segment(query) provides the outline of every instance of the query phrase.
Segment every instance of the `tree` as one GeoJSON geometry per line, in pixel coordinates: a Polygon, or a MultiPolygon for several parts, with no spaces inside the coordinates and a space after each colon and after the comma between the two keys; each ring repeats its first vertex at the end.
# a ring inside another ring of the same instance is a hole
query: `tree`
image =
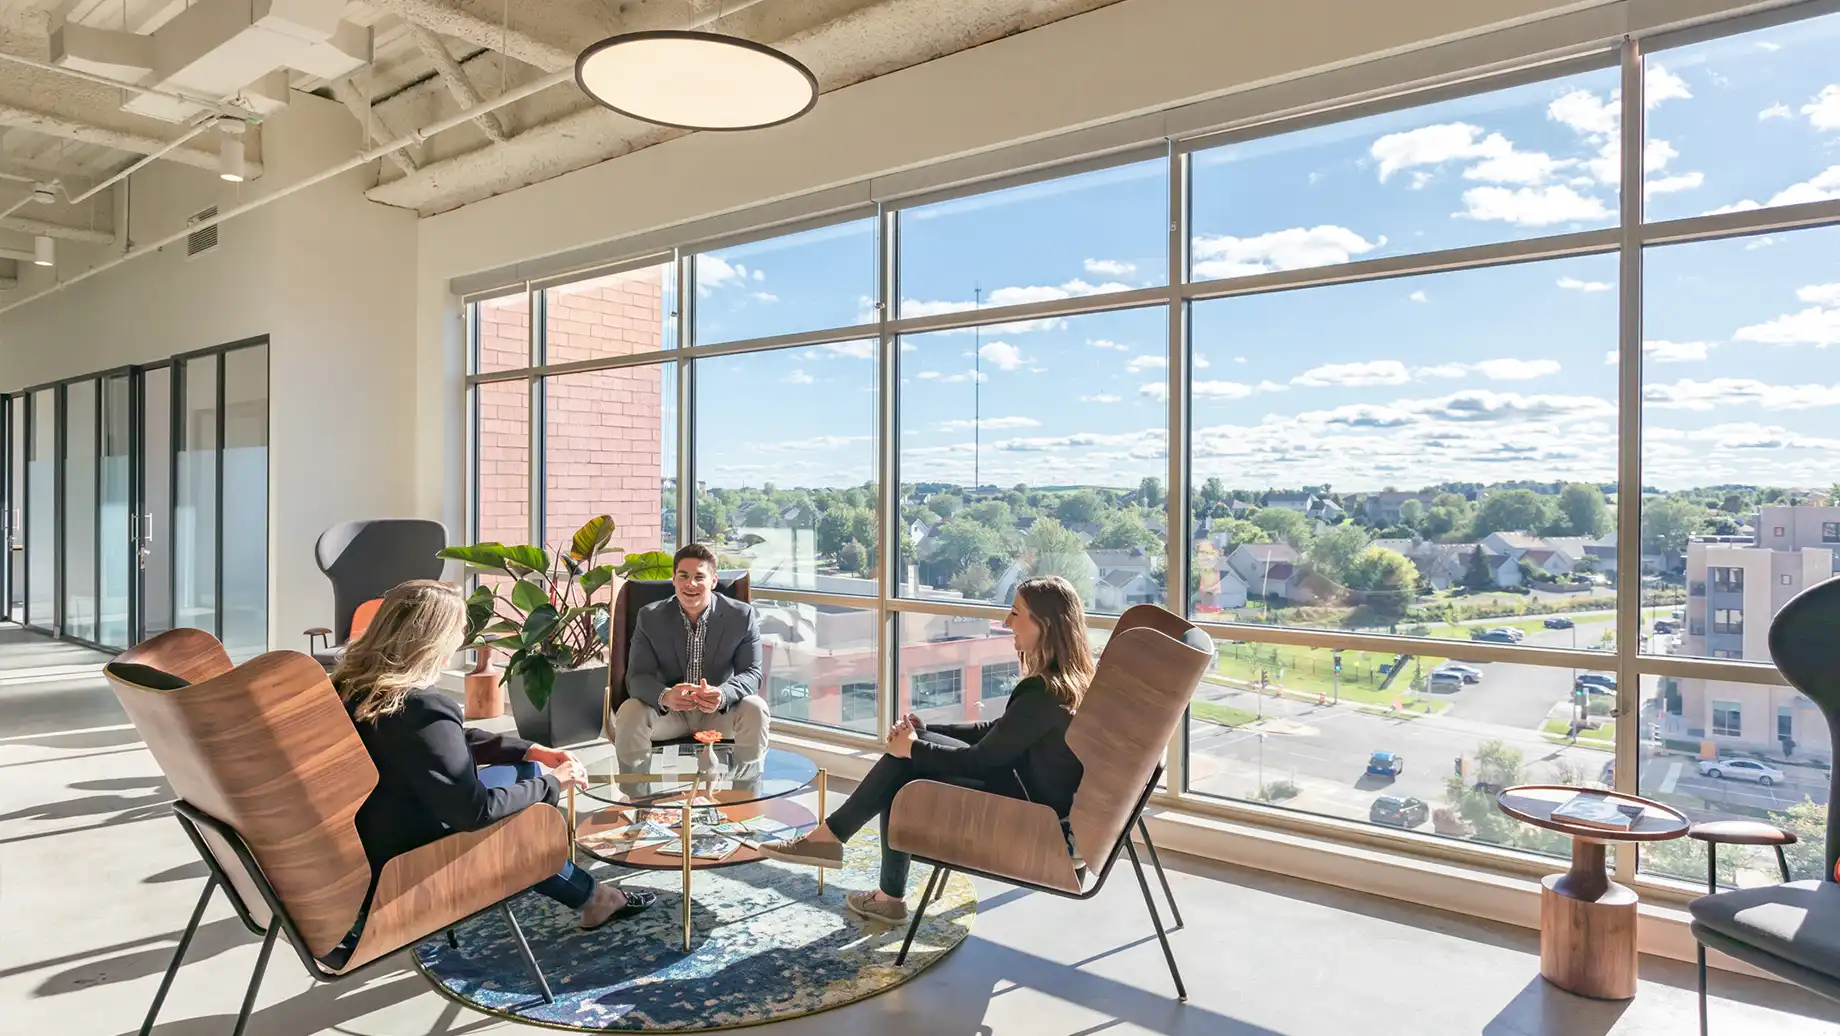
{"type": "Polygon", "coordinates": [[[862,543],[875,542],[874,512],[851,508],[847,506],[834,506],[819,518],[815,532],[815,545],[820,554],[835,556],[852,539],[862,543]]]}
{"type": "Polygon", "coordinates": [[[1095,523],[1101,520],[1109,507],[1094,489],[1081,489],[1061,497],[1054,514],[1061,524],[1086,523],[1095,523]]]}
{"type": "Polygon", "coordinates": [[[962,501],[959,497],[945,493],[935,493],[926,502],[928,508],[942,518],[951,518],[962,506],[962,501]]]}
{"type": "Polygon", "coordinates": [[[837,559],[839,570],[848,573],[857,573],[863,571],[868,562],[868,550],[859,542],[852,539],[837,552],[837,559]]]}
{"type": "Polygon", "coordinates": [[[1436,539],[1448,536],[1459,529],[1465,521],[1465,516],[1460,512],[1447,507],[1434,507],[1426,513],[1419,530],[1428,538],[1436,539]]]}
{"type": "Polygon", "coordinates": [[[1222,481],[1217,477],[1209,477],[1202,485],[1197,493],[1197,508],[1204,513],[1212,511],[1215,506],[1223,502],[1226,498],[1226,493],[1222,481]]]}
{"type": "Polygon", "coordinates": [[[1222,548],[1222,554],[1229,554],[1241,544],[1271,543],[1271,536],[1263,529],[1251,522],[1243,519],[1226,519],[1215,521],[1211,526],[1211,531],[1217,535],[1225,534],[1228,543],[1222,548]]]}
{"type": "Polygon", "coordinates": [[[1610,527],[1610,519],[1604,495],[1596,485],[1573,483],[1564,487],[1559,496],[1554,530],[1554,534],[1598,538],[1610,527]]]}
{"type": "MultiPolygon", "coordinates": [[[[1737,514],[1747,510],[1748,502],[1745,495],[1735,492],[1725,494],[1720,509],[1731,514],[1737,514]]],[[[1833,488],[1829,490],[1829,501],[1840,501],[1840,497],[1835,496],[1833,488]]]]}
{"type": "Polygon", "coordinates": [[[1125,550],[1141,548],[1147,551],[1159,544],[1158,536],[1148,528],[1144,520],[1142,511],[1136,508],[1117,510],[1107,517],[1101,530],[1092,542],[1094,549],[1125,550]]]}
{"type": "Polygon", "coordinates": [[[1364,530],[1351,524],[1344,524],[1325,531],[1311,540],[1305,556],[1317,572],[1342,585],[1353,586],[1352,571],[1356,561],[1369,547],[1368,535],[1364,530]]]}
{"type": "Polygon", "coordinates": [[[1584,557],[1580,558],[1574,566],[1574,572],[1585,575],[1595,574],[1600,570],[1601,562],[1597,555],[1586,554],[1584,557]]]}
{"type": "Polygon", "coordinates": [[[1367,547],[1351,565],[1346,582],[1350,587],[1365,592],[1367,608],[1379,617],[1394,620],[1403,618],[1416,596],[1418,573],[1415,565],[1403,555],[1395,551],[1379,547],[1367,547]]]}
{"type": "Polygon", "coordinates": [[[1165,503],[1162,483],[1156,477],[1146,477],[1141,481],[1137,496],[1141,503],[1148,508],[1161,508],[1165,503]]]}
{"type": "Polygon", "coordinates": [[[985,525],[1000,532],[1013,529],[1015,525],[1014,513],[1010,504],[1000,500],[993,500],[967,506],[959,512],[959,516],[985,525]]]}
{"type": "Polygon", "coordinates": [[[1023,569],[1028,577],[1060,576],[1073,585],[1083,601],[1090,605],[1093,593],[1091,563],[1086,557],[1084,545],[1078,535],[1051,518],[1044,518],[1037,521],[1024,538],[1023,569]]]}
{"type": "Polygon", "coordinates": [[[1401,502],[1399,510],[1399,521],[1402,525],[1416,529],[1420,527],[1425,518],[1427,512],[1424,504],[1419,500],[1410,498],[1401,502]]]}
{"type": "Polygon", "coordinates": [[[1273,541],[1283,540],[1300,549],[1309,540],[1309,521],[1300,513],[1280,508],[1267,507],[1256,511],[1250,520],[1256,526],[1267,533],[1273,541]]]}
{"type": "Polygon", "coordinates": [[[1477,546],[1468,556],[1463,577],[1463,585],[1473,590],[1480,590],[1492,586],[1494,582],[1494,573],[1481,547],[1477,546]]]}
{"type": "Polygon", "coordinates": [[[931,559],[943,568],[946,573],[955,574],[973,564],[986,563],[1001,552],[1001,542],[996,533],[979,523],[962,518],[955,517],[943,522],[929,541],[931,545],[931,559]]]}
{"type": "Polygon", "coordinates": [[[987,599],[994,586],[994,579],[988,566],[982,562],[974,562],[953,576],[949,583],[950,588],[960,593],[966,598],[976,600],[987,599]]]}
{"type": "Polygon", "coordinates": [[[1553,500],[1526,489],[1492,491],[1482,502],[1474,518],[1473,535],[1480,538],[1495,532],[1510,531],[1535,531],[1544,529],[1551,525],[1553,516],[1553,500]]]}
{"type": "Polygon", "coordinates": [[[1644,552],[1664,554],[1685,552],[1689,537],[1700,532],[1707,512],[1702,506],[1678,497],[1671,497],[1645,504],[1643,511],[1642,543],[1644,552]]]}

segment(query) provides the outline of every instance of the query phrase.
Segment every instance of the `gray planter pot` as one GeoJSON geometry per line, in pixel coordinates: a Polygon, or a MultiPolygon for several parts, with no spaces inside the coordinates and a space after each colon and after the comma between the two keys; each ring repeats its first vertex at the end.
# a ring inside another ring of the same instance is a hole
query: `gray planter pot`
{"type": "Polygon", "coordinates": [[[542,745],[558,747],[582,744],[600,739],[603,733],[605,695],[608,679],[608,667],[599,666],[557,672],[551,695],[544,708],[536,708],[524,692],[522,679],[513,679],[508,686],[514,719],[519,736],[542,745]]]}

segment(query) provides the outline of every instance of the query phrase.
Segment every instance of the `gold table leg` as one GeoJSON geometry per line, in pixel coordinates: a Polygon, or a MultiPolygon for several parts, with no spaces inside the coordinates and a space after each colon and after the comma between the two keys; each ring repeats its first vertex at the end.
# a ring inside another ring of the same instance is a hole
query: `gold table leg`
{"type": "Polygon", "coordinates": [[[691,916],[692,852],[692,808],[693,796],[682,805],[681,825],[682,859],[682,905],[683,947],[686,953],[691,950],[692,925],[691,916]]]}
{"type": "MultiPolygon", "coordinates": [[[[828,777],[827,769],[821,768],[817,772],[818,816],[818,821],[821,825],[826,819],[826,804],[828,777]]],[[[825,868],[818,868],[818,892],[821,897],[825,890],[825,868]]]]}
{"type": "Polygon", "coordinates": [[[572,866],[576,861],[576,825],[577,821],[576,804],[576,789],[572,786],[567,789],[567,830],[569,842],[569,861],[572,866]]]}

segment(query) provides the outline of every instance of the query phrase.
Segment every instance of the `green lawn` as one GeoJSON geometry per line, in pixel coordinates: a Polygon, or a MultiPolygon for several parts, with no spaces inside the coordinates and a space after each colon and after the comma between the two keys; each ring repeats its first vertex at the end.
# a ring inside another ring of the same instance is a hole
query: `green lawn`
{"type": "Polygon", "coordinates": [[[1216,702],[1206,702],[1199,701],[1191,703],[1191,712],[1197,718],[1224,726],[1235,727],[1254,721],[1258,718],[1255,713],[1216,702]]]}
{"type": "MultiPolygon", "coordinates": [[[[1580,731],[1578,741],[1581,745],[1593,743],[1601,747],[1610,748],[1614,746],[1615,734],[1615,720],[1605,721],[1596,730],[1588,729],[1580,731]]],[[[1569,722],[1564,719],[1555,718],[1549,720],[1543,725],[1542,730],[1549,740],[1559,743],[1570,743],[1569,722]]]]}

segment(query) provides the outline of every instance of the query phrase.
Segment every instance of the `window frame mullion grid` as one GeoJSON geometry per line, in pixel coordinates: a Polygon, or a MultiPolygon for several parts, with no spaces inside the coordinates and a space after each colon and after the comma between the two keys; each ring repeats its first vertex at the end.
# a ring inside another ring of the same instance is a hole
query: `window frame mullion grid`
{"type": "Polygon", "coordinates": [[[675,545],[680,548],[696,540],[696,502],[694,488],[695,423],[694,418],[694,361],[681,354],[693,340],[695,321],[695,254],[678,250],[674,265],[676,276],[676,351],[680,355],[669,361],[675,364],[677,375],[677,440],[675,545]]]}
{"type": "MultiPolygon", "coordinates": [[[[1190,208],[1189,159],[1173,139],[1166,142],[1165,165],[1167,195],[1167,262],[1169,295],[1165,305],[1167,360],[1166,424],[1165,555],[1165,606],[1176,616],[1188,615],[1188,575],[1190,551],[1190,522],[1189,389],[1191,376],[1187,313],[1189,304],[1181,296],[1188,275],[1190,208]]],[[[1187,793],[1190,710],[1186,707],[1165,752],[1165,788],[1187,793]]]]}
{"type": "MultiPolygon", "coordinates": [[[[1639,733],[1640,697],[1642,494],[1642,369],[1643,299],[1642,234],[1646,177],[1645,154],[1644,61],[1640,42],[1632,37],[1623,41],[1621,55],[1622,84],[1620,205],[1621,235],[1618,270],[1619,316],[1617,523],[1618,573],[1614,621],[1618,688],[1614,714],[1618,720],[1614,744],[1614,787],[1623,793],[1640,794],[1639,733]]],[[[1616,853],[1616,877],[1626,881],[1636,878],[1638,851],[1616,853]]]]}
{"type": "Polygon", "coordinates": [[[899,337],[893,332],[891,318],[899,290],[898,263],[899,211],[878,206],[876,291],[877,342],[878,502],[881,514],[878,531],[880,545],[876,601],[877,686],[876,731],[878,740],[885,739],[893,725],[899,701],[899,615],[891,609],[902,574],[900,545],[903,520],[899,475],[899,337]]]}

